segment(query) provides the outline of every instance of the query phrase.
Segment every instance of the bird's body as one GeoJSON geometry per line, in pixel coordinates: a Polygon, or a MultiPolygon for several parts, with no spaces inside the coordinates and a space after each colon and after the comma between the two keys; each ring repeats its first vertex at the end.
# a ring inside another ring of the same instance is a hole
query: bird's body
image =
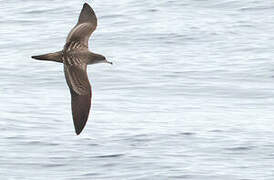
{"type": "Polygon", "coordinates": [[[87,71],[87,65],[90,64],[101,63],[101,62],[113,64],[106,60],[104,56],[90,52],[88,48],[88,44],[89,38],[92,33],[96,28],[97,24],[97,19],[95,14],[91,7],[86,3],[85,3],[80,14],[78,21],[75,27],[72,29],[67,37],[63,50],[52,53],[36,56],[32,56],[32,58],[40,60],[45,60],[58,62],[64,64],[64,70],[66,81],[70,89],[71,97],[71,102],[72,112],[75,130],[76,134],[80,134],[84,127],[87,121],[90,109],[91,101],[91,87],[88,78],[87,71]]]}

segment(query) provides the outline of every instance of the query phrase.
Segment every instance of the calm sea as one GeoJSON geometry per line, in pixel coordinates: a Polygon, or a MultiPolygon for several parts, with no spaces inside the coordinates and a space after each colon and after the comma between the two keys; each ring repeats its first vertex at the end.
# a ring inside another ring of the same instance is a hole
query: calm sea
{"type": "Polygon", "coordinates": [[[131,0],[98,0],[88,1],[98,16],[98,26],[90,41],[90,50],[105,55],[114,65],[101,64],[89,66],[88,73],[93,92],[91,113],[86,127],[80,136],[75,136],[70,107],[70,93],[65,81],[62,63],[35,61],[29,56],[62,50],[67,34],[76,22],[84,1],[36,0],[0,0],[0,110],[0,180],[44,180],[48,179],[69,180],[105,179],[160,180],[174,179],[195,180],[274,180],[274,39],[274,5],[272,1],[242,0],[168,0],[164,1],[148,0],[141,1],[131,0]]]}

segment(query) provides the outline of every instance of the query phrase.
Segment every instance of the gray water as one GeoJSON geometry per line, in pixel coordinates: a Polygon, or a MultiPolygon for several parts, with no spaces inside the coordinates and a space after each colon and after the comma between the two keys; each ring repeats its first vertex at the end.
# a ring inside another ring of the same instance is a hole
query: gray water
{"type": "Polygon", "coordinates": [[[48,0],[38,1],[0,0],[0,91],[1,95],[0,106],[0,175],[1,179],[25,179],[29,180],[44,179],[141,179],[234,180],[274,180],[274,113],[274,50],[274,5],[272,1],[240,0],[186,0],[146,1],[124,0],[115,1],[107,0],[96,0],[87,2],[94,8],[98,18],[98,26],[90,41],[90,50],[105,55],[114,65],[101,64],[89,66],[88,71],[93,93],[91,111],[87,125],[80,136],[75,136],[70,107],[70,94],[64,76],[62,63],[35,61],[29,56],[60,50],[64,45],[67,34],[75,24],[84,1],[74,1],[48,0]]]}

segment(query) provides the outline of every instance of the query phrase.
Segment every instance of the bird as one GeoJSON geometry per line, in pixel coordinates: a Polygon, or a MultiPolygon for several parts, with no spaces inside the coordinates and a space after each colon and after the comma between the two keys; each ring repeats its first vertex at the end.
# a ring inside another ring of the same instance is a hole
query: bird
{"type": "Polygon", "coordinates": [[[112,64],[112,62],[108,61],[105,56],[91,52],[88,47],[89,41],[90,36],[95,30],[97,26],[97,18],[94,11],[89,4],[85,3],[84,4],[80,13],[77,24],[73,27],[66,38],[66,42],[62,50],[57,52],[49,53],[41,55],[31,56],[34,59],[39,60],[52,61],[60,63],[63,63],[65,78],[68,86],[70,90],[71,98],[71,107],[74,126],[76,135],[79,135],[84,128],[87,122],[91,106],[91,102],[92,92],[87,73],[87,65],[92,64],[101,63],[105,63],[112,64]]]}

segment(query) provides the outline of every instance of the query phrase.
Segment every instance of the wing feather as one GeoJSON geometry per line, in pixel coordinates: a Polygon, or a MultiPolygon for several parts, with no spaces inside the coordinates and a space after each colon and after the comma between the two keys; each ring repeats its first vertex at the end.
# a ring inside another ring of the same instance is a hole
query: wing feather
{"type": "Polygon", "coordinates": [[[79,42],[87,47],[88,47],[88,42],[91,35],[94,30],[96,29],[97,25],[97,18],[92,8],[86,3],[85,2],[82,9],[77,23],[75,27],[72,29],[67,37],[66,42],[67,43],[74,41],[78,41],[79,42]]]}
{"type": "Polygon", "coordinates": [[[88,119],[91,103],[91,94],[92,96],[91,87],[88,78],[86,70],[86,64],[85,66],[64,64],[64,70],[67,83],[70,89],[71,97],[71,104],[73,120],[76,134],[79,135],[85,126],[88,119]]]}

